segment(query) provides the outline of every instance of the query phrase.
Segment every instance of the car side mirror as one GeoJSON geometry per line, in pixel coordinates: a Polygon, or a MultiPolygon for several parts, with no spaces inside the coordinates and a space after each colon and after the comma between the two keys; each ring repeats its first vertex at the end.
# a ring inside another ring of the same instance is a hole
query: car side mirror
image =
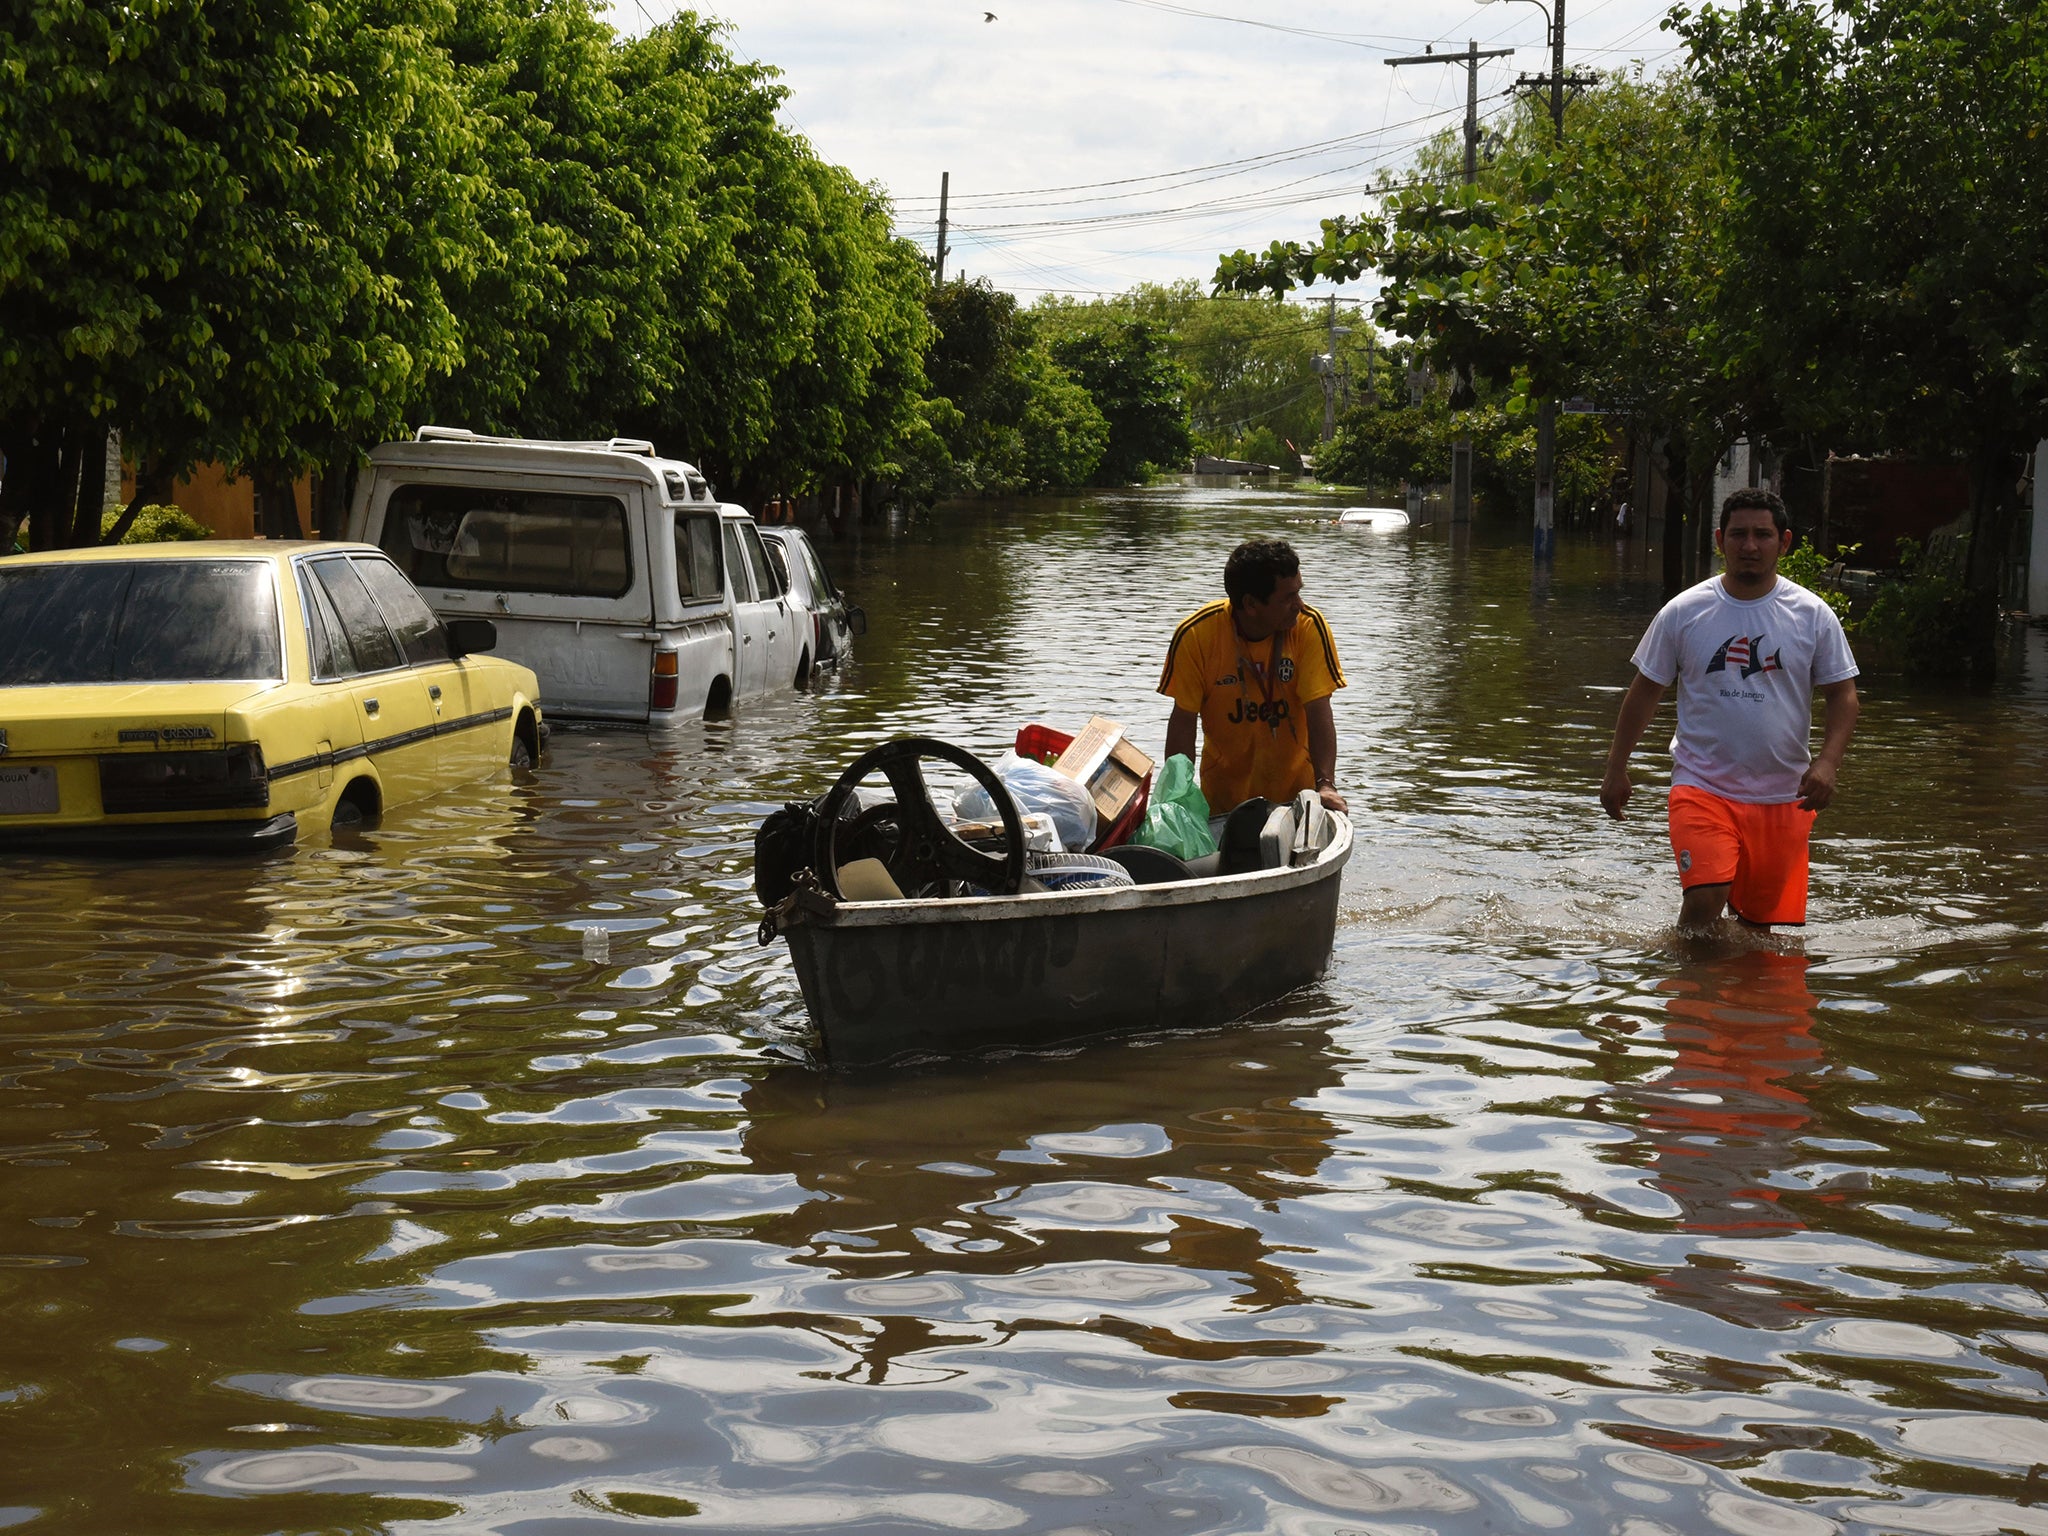
{"type": "Polygon", "coordinates": [[[493,651],[496,647],[497,635],[495,624],[490,619],[466,617],[446,620],[445,627],[451,658],[458,660],[470,654],[493,651]]]}
{"type": "Polygon", "coordinates": [[[849,631],[855,637],[865,636],[868,629],[867,617],[864,610],[856,605],[847,610],[847,620],[849,631]]]}

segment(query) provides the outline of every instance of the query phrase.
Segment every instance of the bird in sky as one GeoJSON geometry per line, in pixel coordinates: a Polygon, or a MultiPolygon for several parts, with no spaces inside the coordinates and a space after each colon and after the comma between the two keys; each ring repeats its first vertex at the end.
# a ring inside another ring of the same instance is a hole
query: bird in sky
{"type": "Polygon", "coordinates": [[[991,11],[985,11],[984,16],[985,23],[994,23],[997,19],[996,14],[991,11]]]}

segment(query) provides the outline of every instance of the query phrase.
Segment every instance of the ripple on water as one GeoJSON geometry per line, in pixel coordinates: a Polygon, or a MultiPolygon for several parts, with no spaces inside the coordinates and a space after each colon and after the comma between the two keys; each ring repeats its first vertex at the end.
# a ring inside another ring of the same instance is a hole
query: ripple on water
{"type": "MultiPolygon", "coordinates": [[[[1587,778],[1635,640],[1659,596],[1640,544],[1571,543],[1533,587],[1525,549],[1479,529],[1360,542],[1318,523],[1342,498],[1176,487],[961,509],[828,542],[828,559],[871,614],[857,657],[814,689],[662,735],[561,731],[539,771],[404,809],[373,834],[248,863],[10,859],[0,960],[0,1114],[16,1229],[0,1405],[12,1479],[0,1521],[140,1531],[208,1524],[189,1499],[288,1496],[300,1524],[566,1530],[633,1522],[760,1530],[1621,1532],[1625,1536],[2041,1532],[2048,1520],[2015,1491],[2044,1463],[2038,1159],[2047,870],[2048,689],[1926,695],[1874,683],[1855,747],[1856,787],[1818,826],[1811,948],[1677,943],[1669,849],[1657,816],[1600,817],[1587,778]],[[755,945],[749,838],[766,809],[815,796],[862,746],[915,730],[998,754],[1018,721],[1108,714],[1157,747],[1156,665],[1175,617],[1210,599],[1226,552],[1251,528],[1286,528],[1355,681],[1333,701],[1359,836],[1328,974],[1246,1027],[1054,1055],[845,1078],[813,1071],[788,951],[755,945]]],[[[1661,748],[1641,760],[1646,800],[1669,767],[1661,748]]]]}

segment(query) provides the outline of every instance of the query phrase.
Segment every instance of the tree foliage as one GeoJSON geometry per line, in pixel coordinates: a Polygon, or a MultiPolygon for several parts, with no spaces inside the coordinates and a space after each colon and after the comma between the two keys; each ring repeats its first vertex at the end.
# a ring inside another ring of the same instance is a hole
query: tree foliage
{"type": "Polygon", "coordinates": [[[775,121],[783,93],[771,70],[731,59],[712,25],[691,14],[624,40],[582,0],[154,0],[0,0],[0,454],[0,524],[34,509],[38,545],[100,537],[101,457],[110,430],[142,470],[135,508],[192,464],[209,459],[276,489],[307,468],[321,470],[330,524],[364,448],[428,419],[548,437],[640,432],[698,459],[731,487],[793,489],[890,473],[933,436],[921,358],[931,335],[921,256],[891,233],[888,205],[775,121]]]}
{"type": "Polygon", "coordinates": [[[955,279],[932,293],[929,305],[935,334],[925,362],[931,392],[950,408],[933,426],[944,450],[944,468],[926,464],[918,477],[931,497],[1083,485],[1094,475],[1110,436],[1108,423],[1092,396],[1051,357],[1030,314],[1020,310],[1014,297],[985,282],[955,279]]]}
{"type": "MultiPolygon", "coordinates": [[[[1324,397],[1313,359],[1328,349],[1330,316],[1319,305],[1311,309],[1264,293],[1208,294],[1198,282],[1189,280],[1168,284],[1141,284],[1114,298],[1085,302],[1048,296],[1032,309],[1042,328],[1056,340],[1138,322],[1149,328],[1157,350],[1177,366],[1193,451],[1274,463],[1288,457],[1287,443],[1305,450],[1319,439],[1324,397]]],[[[1398,371],[1354,304],[1337,306],[1337,366],[1342,385],[1357,400],[1398,371]]]]}

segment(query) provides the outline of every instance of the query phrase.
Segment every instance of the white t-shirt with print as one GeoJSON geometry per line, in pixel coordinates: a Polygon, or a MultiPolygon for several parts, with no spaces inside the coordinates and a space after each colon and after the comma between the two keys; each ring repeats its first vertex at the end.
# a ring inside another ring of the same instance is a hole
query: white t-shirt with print
{"type": "Polygon", "coordinates": [[[1718,575],[1679,594],[1658,613],[1631,659],[1643,676],[1664,687],[1677,681],[1677,728],[1673,739],[1674,785],[1692,785],[1737,802],[1774,803],[1795,800],[1810,757],[1814,689],[1855,676],[1859,672],[1838,618],[1826,603],[1805,588],[1781,576],[1762,598],[1734,599],[1718,575]]]}

